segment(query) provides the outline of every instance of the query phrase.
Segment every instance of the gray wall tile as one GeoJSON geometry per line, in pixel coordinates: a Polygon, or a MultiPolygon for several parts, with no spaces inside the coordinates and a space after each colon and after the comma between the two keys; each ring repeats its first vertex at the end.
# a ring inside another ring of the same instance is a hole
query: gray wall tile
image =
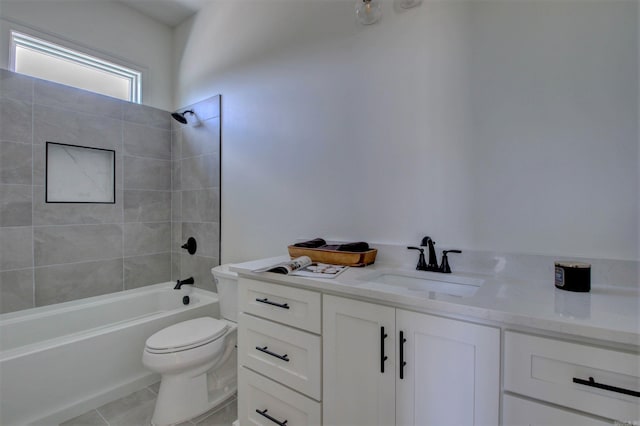
{"type": "Polygon", "coordinates": [[[33,267],[32,227],[2,227],[0,230],[0,270],[20,269],[33,267]]]}
{"type": "Polygon", "coordinates": [[[124,150],[125,154],[130,155],[169,160],[171,159],[171,132],[167,130],[145,126],[128,122],[124,122],[124,150]]]}
{"type": "Polygon", "coordinates": [[[121,223],[123,219],[123,190],[116,190],[116,204],[93,204],[71,203],[45,203],[45,186],[33,186],[33,222],[34,226],[47,225],[93,224],[108,223],[121,223]]]}
{"type": "Polygon", "coordinates": [[[146,254],[152,254],[164,252],[169,252],[171,249],[171,222],[155,223],[128,223],[124,225],[124,256],[136,256],[146,254]]]}
{"type": "Polygon", "coordinates": [[[169,112],[143,105],[127,103],[125,103],[123,110],[123,120],[130,122],[141,124],[151,127],[155,127],[167,130],[171,130],[171,125],[170,121],[174,121],[171,117],[169,112]]]}
{"type": "Polygon", "coordinates": [[[182,189],[187,190],[202,189],[215,187],[219,186],[220,180],[219,157],[216,155],[206,155],[202,156],[189,158],[181,160],[181,183],[182,189]]]}
{"type": "Polygon", "coordinates": [[[7,142],[7,141],[0,142],[0,183],[7,184],[24,184],[31,185],[32,181],[32,144],[7,142]]]}
{"type": "Polygon", "coordinates": [[[181,129],[171,130],[171,160],[179,160],[182,158],[181,155],[182,133],[181,129]]]}
{"type": "Polygon", "coordinates": [[[131,289],[153,284],[170,281],[171,277],[171,253],[161,253],[157,254],[124,258],[124,269],[125,289],[131,289]]]}
{"type": "Polygon", "coordinates": [[[220,211],[219,188],[212,188],[205,190],[182,191],[182,205],[181,210],[182,220],[192,222],[211,222],[218,221],[220,216],[220,211]]]}
{"type": "Polygon", "coordinates": [[[219,264],[219,259],[200,256],[197,255],[181,254],[181,265],[182,279],[192,276],[194,277],[196,287],[202,288],[207,290],[216,292],[217,290],[213,280],[213,276],[211,273],[211,269],[219,264]]]}
{"type": "Polygon", "coordinates": [[[198,223],[186,222],[182,222],[182,231],[183,241],[190,237],[195,237],[198,242],[196,255],[213,258],[219,258],[219,249],[218,245],[219,239],[219,224],[216,222],[198,223]]]}
{"type": "Polygon", "coordinates": [[[174,281],[181,279],[181,255],[180,253],[172,252],[171,255],[171,280],[174,281]]]}
{"type": "Polygon", "coordinates": [[[81,225],[47,226],[34,228],[34,249],[35,265],[39,266],[89,261],[101,259],[110,259],[122,257],[122,224],[106,224],[104,225],[81,225]]]}
{"type": "Polygon", "coordinates": [[[34,96],[33,100],[34,104],[66,109],[84,113],[114,118],[120,120],[122,117],[123,106],[125,102],[111,97],[48,81],[35,79],[34,84],[34,96]]]}
{"type": "Polygon", "coordinates": [[[180,247],[186,242],[186,238],[183,242],[182,223],[180,222],[172,222],[172,228],[171,230],[172,234],[171,247],[171,251],[181,253],[185,250],[180,247]]]}
{"type": "Polygon", "coordinates": [[[8,98],[0,98],[0,140],[28,143],[32,143],[32,104],[8,98]]]}
{"type": "Polygon", "coordinates": [[[171,221],[178,221],[181,219],[182,205],[182,191],[171,191],[171,221]]]}
{"type": "Polygon", "coordinates": [[[32,223],[32,187],[29,185],[0,185],[0,227],[11,226],[30,226],[32,223]]]}
{"type": "Polygon", "coordinates": [[[122,151],[122,121],[117,119],[107,117],[88,114],[57,108],[34,105],[34,143],[44,145],[46,141],[122,151]]]}
{"type": "Polygon", "coordinates": [[[170,221],[171,195],[171,191],[151,191],[125,190],[123,199],[124,201],[124,218],[125,222],[141,222],[164,221],[170,221]]]}
{"type": "Polygon", "coordinates": [[[31,103],[33,98],[33,78],[29,77],[3,69],[0,69],[0,97],[8,98],[29,103],[31,103]]]}
{"type": "Polygon", "coordinates": [[[109,260],[59,265],[35,268],[35,298],[36,306],[40,306],[111,293],[123,290],[123,258],[109,260]]]}
{"type": "Polygon", "coordinates": [[[124,156],[124,188],[127,189],[167,190],[171,189],[171,161],[146,158],[124,156]]]}
{"type": "Polygon", "coordinates": [[[171,171],[172,189],[175,191],[182,189],[181,186],[181,161],[179,160],[177,161],[171,161],[171,171]]]}
{"type": "Polygon", "coordinates": [[[195,127],[191,126],[185,126],[182,130],[181,158],[186,158],[209,154],[219,154],[220,128],[220,122],[218,118],[203,121],[200,126],[195,127]]]}
{"type": "Polygon", "coordinates": [[[0,272],[0,313],[6,313],[34,307],[34,297],[33,268],[26,269],[0,272]]]}

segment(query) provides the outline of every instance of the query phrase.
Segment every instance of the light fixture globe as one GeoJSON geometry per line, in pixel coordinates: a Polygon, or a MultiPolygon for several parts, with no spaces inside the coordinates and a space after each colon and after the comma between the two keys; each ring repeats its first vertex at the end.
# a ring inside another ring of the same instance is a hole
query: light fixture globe
{"type": "Polygon", "coordinates": [[[355,6],[357,18],[358,22],[364,25],[369,25],[375,23],[380,19],[381,15],[381,11],[380,0],[358,0],[355,6]]]}

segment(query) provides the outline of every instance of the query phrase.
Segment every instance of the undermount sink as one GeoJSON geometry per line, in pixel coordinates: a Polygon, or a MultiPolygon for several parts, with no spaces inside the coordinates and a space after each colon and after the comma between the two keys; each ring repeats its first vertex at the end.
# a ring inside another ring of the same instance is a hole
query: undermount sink
{"type": "Polygon", "coordinates": [[[463,276],[420,271],[387,269],[379,271],[361,278],[363,282],[359,287],[372,289],[376,290],[407,293],[417,295],[431,292],[462,297],[472,297],[484,282],[484,279],[463,276]]]}

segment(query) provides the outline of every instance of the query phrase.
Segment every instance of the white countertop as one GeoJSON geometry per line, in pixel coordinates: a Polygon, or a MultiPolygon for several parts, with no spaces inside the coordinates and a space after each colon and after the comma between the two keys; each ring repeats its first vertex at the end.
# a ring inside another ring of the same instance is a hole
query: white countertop
{"type": "MultiPolygon", "coordinates": [[[[275,282],[295,287],[303,288],[437,314],[491,323],[495,322],[509,326],[571,335],[625,345],[640,346],[640,292],[637,286],[592,285],[590,293],[577,293],[557,289],[552,280],[528,280],[509,278],[497,275],[484,275],[453,272],[453,276],[485,279],[484,283],[472,296],[462,297],[433,292],[418,292],[395,286],[387,286],[367,281],[367,277],[391,268],[412,271],[410,267],[399,267],[379,263],[361,268],[352,267],[334,279],[307,278],[269,273],[256,273],[252,270],[289,260],[288,255],[231,265],[229,269],[244,277],[275,282]]],[[[429,276],[446,278],[447,274],[424,273],[429,276]]]]}

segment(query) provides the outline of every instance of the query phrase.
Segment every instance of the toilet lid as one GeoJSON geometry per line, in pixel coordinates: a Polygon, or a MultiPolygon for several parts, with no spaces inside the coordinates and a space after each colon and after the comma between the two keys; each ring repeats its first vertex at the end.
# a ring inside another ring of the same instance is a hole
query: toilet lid
{"type": "Polygon", "coordinates": [[[227,324],[223,321],[208,317],[202,317],[175,324],[157,332],[147,339],[146,344],[147,348],[155,351],[160,350],[164,351],[172,349],[176,351],[188,347],[194,347],[202,345],[216,339],[225,333],[227,329],[227,324]]]}

